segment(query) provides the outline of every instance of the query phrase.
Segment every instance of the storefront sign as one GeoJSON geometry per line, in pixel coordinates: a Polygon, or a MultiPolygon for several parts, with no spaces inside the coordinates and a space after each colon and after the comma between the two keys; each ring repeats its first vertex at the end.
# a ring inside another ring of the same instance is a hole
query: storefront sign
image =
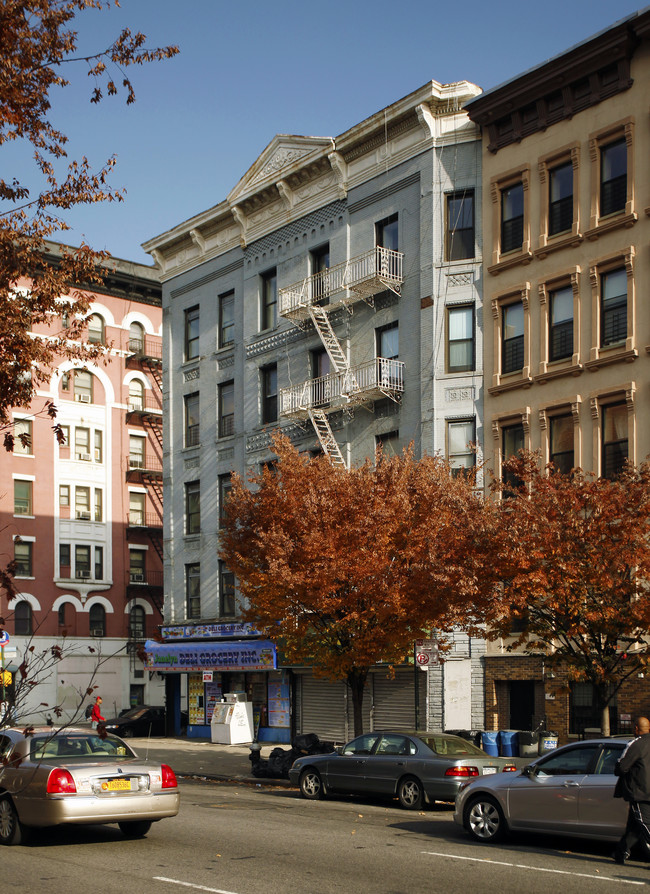
{"type": "Polygon", "coordinates": [[[231,623],[227,624],[202,624],[182,626],[166,626],[161,628],[162,639],[166,641],[192,639],[214,639],[230,637],[240,637],[257,635],[257,631],[250,624],[231,623]]]}
{"type": "Polygon", "coordinates": [[[277,665],[276,647],[272,642],[264,640],[240,641],[235,642],[207,643],[161,643],[150,641],[145,642],[146,668],[151,671],[168,672],[176,673],[208,670],[225,671],[257,671],[274,669],[277,665]]]}

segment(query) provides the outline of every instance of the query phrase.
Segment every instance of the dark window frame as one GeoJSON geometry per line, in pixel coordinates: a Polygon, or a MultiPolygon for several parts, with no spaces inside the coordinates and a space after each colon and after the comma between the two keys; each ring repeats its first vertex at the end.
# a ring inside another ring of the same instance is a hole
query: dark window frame
{"type": "Polygon", "coordinates": [[[474,189],[466,189],[447,194],[446,201],[446,224],[445,257],[446,261],[453,261],[471,259],[476,257],[475,240],[475,214],[474,189]],[[457,222],[467,223],[466,217],[471,216],[471,224],[464,226],[457,226],[457,222]],[[466,203],[471,204],[470,211],[465,207],[466,203]],[[454,209],[455,203],[459,203],[459,210],[454,209]]]}
{"type": "Polygon", "coordinates": [[[200,308],[198,304],[184,311],[184,361],[189,361],[198,359],[200,355],[199,349],[200,345],[200,308]]]}
{"type": "Polygon", "coordinates": [[[229,380],[218,385],[218,438],[229,437],[235,433],[235,385],[234,380],[229,380]],[[224,412],[228,407],[229,403],[232,408],[231,412],[224,412]]]}

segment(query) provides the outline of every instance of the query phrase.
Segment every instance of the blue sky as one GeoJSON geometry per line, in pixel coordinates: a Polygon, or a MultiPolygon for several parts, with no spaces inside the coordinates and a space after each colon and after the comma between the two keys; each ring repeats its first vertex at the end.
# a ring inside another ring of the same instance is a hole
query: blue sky
{"type": "MultiPolygon", "coordinates": [[[[87,156],[96,168],[112,153],[119,161],[111,182],[127,189],[126,202],[79,209],[67,218],[75,227],[63,240],[74,244],[83,238],[93,246],[129,260],[152,263],[140,244],[222,200],[277,132],[333,137],[429,81],[451,82],[468,79],[486,90],[559,53],[638,9],[638,3],[621,0],[548,0],[542,5],[513,0],[449,2],[357,0],[246,2],[210,0],[121,0],[121,8],[106,13],[88,12],[79,19],[80,47],[90,53],[108,44],[124,25],[147,34],[149,46],[178,43],[181,53],[175,59],[130,70],[138,101],[128,108],[119,96],[91,106],[88,99],[92,85],[81,65],[74,71],[74,86],[54,94],[50,120],[70,137],[69,157],[87,156]]],[[[23,173],[26,150],[22,147],[5,152],[4,176],[23,173]]]]}

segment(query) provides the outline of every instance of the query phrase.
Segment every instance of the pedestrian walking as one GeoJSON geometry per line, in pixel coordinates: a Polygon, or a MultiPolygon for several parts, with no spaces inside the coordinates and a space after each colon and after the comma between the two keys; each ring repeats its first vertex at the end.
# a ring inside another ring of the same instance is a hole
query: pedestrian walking
{"type": "Polygon", "coordinates": [[[91,715],[91,725],[93,729],[96,729],[99,722],[105,722],[105,718],[102,716],[101,711],[102,698],[98,695],[92,708],[91,715]]]}
{"type": "Polygon", "coordinates": [[[636,737],[627,747],[615,766],[615,774],[619,777],[615,788],[614,797],[621,797],[629,803],[629,808],[626,829],[612,856],[616,863],[623,864],[630,857],[631,848],[641,840],[650,850],[650,720],[642,716],[636,719],[634,728],[636,737]]]}

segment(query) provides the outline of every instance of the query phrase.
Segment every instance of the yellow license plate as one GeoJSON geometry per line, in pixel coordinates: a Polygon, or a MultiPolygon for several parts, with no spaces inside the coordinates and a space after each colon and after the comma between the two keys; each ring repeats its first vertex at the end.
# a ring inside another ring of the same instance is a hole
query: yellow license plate
{"type": "Polygon", "coordinates": [[[102,782],[101,787],[102,791],[131,791],[131,784],[129,779],[113,779],[102,782]]]}

